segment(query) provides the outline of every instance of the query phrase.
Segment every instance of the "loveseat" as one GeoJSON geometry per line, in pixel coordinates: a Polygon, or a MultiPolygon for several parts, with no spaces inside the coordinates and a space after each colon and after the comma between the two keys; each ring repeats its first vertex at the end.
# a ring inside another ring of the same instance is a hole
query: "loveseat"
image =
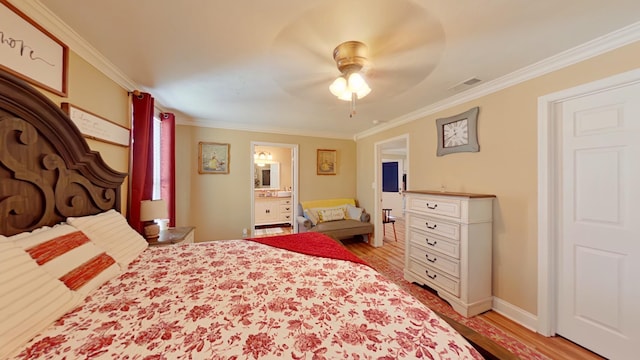
{"type": "Polygon", "coordinates": [[[306,232],[308,231],[319,232],[338,240],[350,238],[360,235],[366,235],[368,240],[370,240],[374,230],[374,226],[370,221],[370,215],[363,209],[358,207],[355,199],[347,198],[332,199],[308,201],[304,201],[298,204],[298,214],[304,214],[297,217],[298,227],[298,232],[306,232]]]}

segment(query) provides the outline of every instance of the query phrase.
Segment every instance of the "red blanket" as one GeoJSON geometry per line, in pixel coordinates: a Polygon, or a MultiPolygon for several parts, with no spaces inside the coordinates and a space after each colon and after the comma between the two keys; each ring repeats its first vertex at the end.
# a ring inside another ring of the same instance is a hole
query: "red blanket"
{"type": "Polygon", "coordinates": [[[367,263],[350,252],[343,246],[331,238],[323,234],[315,232],[306,232],[306,233],[247,239],[255,242],[300,253],[321,257],[344,260],[362,264],[369,266],[367,263]]]}

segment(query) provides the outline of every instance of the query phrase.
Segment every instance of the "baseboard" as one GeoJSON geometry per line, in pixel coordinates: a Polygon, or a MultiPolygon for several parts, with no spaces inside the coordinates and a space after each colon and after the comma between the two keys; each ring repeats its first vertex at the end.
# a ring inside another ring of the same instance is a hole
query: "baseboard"
{"type": "Polygon", "coordinates": [[[538,322],[537,316],[526,311],[501,299],[494,297],[493,302],[492,310],[523,326],[528,329],[534,332],[537,332],[537,328],[538,322]]]}

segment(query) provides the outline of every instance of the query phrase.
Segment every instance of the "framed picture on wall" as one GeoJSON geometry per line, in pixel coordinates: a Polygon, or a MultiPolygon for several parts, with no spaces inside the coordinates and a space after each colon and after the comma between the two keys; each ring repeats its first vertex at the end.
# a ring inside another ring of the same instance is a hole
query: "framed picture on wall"
{"type": "Polygon", "coordinates": [[[337,163],[337,151],[328,149],[317,149],[317,175],[336,175],[337,163]]]}
{"type": "Polygon", "coordinates": [[[12,5],[6,0],[0,0],[0,19],[2,19],[2,27],[0,31],[1,42],[0,50],[1,68],[39,87],[63,97],[67,97],[67,82],[68,48],[64,43],[55,37],[45,29],[12,5]]]}
{"type": "Polygon", "coordinates": [[[230,144],[210,142],[199,142],[198,171],[201,174],[229,174],[230,158],[230,144]]]}

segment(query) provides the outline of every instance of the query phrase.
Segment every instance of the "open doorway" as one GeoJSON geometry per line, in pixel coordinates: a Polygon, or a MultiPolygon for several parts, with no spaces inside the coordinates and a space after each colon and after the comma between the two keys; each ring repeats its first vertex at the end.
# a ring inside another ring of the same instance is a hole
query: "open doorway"
{"type": "Polygon", "coordinates": [[[407,189],[407,185],[409,165],[409,135],[405,134],[397,137],[378,142],[374,145],[375,157],[375,205],[373,218],[374,222],[375,230],[373,246],[379,247],[383,245],[383,236],[382,209],[391,209],[391,214],[397,218],[404,218],[404,197],[403,192],[407,189]]]}
{"type": "Polygon", "coordinates": [[[298,144],[290,144],[259,142],[251,142],[251,183],[250,187],[251,197],[251,236],[276,235],[284,233],[297,233],[297,218],[298,184],[298,144]]]}

